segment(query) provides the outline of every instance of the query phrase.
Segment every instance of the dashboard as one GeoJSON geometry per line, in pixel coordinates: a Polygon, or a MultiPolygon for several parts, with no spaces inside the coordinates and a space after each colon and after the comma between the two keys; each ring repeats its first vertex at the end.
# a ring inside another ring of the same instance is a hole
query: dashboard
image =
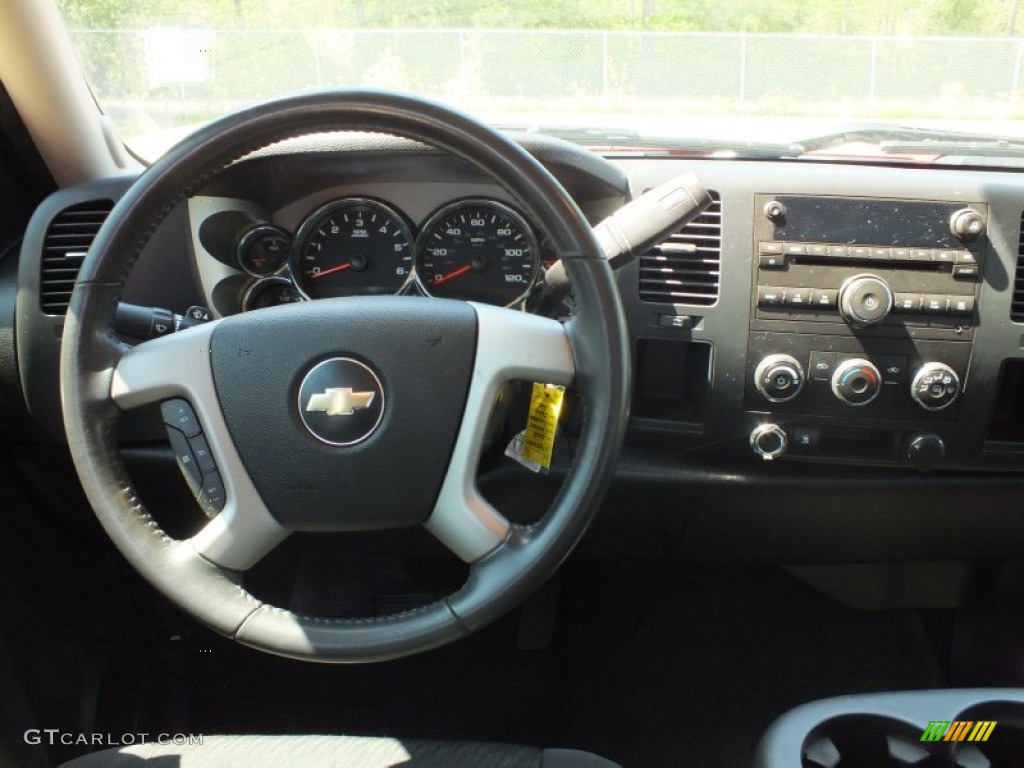
{"type": "MultiPolygon", "coordinates": [[[[1024,178],[1009,172],[790,162],[701,160],[627,156],[606,158],[555,139],[526,135],[519,139],[561,181],[594,225],[647,189],[685,171],[695,172],[714,197],[713,205],[687,226],[617,272],[632,339],[635,377],[629,444],[655,463],[722,459],[761,469],[796,462],[937,470],[1024,470],[1024,265],[1020,262],[1024,178]]],[[[124,301],[183,313],[193,305],[222,316],[288,302],[361,294],[416,294],[466,299],[531,311],[543,290],[545,268],[557,259],[537,226],[507,192],[462,162],[410,142],[390,138],[328,135],[286,142],[238,162],[172,212],[151,239],[125,289],[124,301]]],[[[127,176],[60,191],[40,206],[25,238],[20,265],[17,335],[22,388],[41,434],[60,440],[57,358],[63,315],[75,272],[96,228],[132,181],[127,176]]]]}

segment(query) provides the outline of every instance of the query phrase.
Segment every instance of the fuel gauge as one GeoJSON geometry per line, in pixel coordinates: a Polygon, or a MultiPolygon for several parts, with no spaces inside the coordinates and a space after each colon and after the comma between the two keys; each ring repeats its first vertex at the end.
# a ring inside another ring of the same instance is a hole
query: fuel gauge
{"type": "Polygon", "coordinates": [[[236,255],[239,267],[248,274],[258,277],[263,277],[277,273],[287,262],[292,238],[288,232],[276,226],[261,224],[248,229],[239,239],[236,250],[236,255]]]}
{"type": "Polygon", "coordinates": [[[272,277],[254,281],[245,292],[241,300],[242,310],[246,311],[303,301],[303,299],[291,281],[282,277],[272,277]]]}

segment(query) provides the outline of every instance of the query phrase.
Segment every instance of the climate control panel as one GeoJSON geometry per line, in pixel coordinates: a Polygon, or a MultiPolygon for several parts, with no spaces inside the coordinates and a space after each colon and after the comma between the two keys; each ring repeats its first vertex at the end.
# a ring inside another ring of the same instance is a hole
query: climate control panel
{"type": "Polygon", "coordinates": [[[925,341],[867,340],[854,337],[756,332],[750,334],[748,367],[749,373],[745,404],[748,410],[851,417],[856,412],[869,418],[915,420],[947,420],[955,417],[956,406],[966,380],[971,348],[968,342],[925,341]]]}

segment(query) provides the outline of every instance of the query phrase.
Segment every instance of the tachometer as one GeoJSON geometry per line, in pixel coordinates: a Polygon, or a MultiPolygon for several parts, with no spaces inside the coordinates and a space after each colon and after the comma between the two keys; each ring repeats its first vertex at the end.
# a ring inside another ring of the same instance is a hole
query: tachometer
{"type": "Polygon", "coordinates": [[[412,234],[402,215],[395,209],[377,200],[361,198],[347,198],[330,203],[314,212],[298,230],[290,267],[297,286],[307,298],[318,298],[357,295],[392,294],[399,292],[413,272],[412,234]]]}
{"type": "Polygon", "coordinates": [[[433,296],[477,301],[502,306],[509,306],[521,300],[533,285],[539,270],[539,246],[530,226],[521,215],[507,205],[486,199],[466,199],[441,208],[428,219],[417,241],[417,278],[423,290],[433,296]]]}

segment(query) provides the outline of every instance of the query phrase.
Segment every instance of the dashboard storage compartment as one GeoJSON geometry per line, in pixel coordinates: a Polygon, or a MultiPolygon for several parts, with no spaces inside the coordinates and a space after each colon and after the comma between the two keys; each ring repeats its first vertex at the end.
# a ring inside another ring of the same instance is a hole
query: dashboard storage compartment
{"type": "Polygon", "coordinates": [[[711,386],[712,347],[709,343],[654,339],[639,339],[637,343],[636,372],[634,381],[633,412],[634,418],[700,425],[704,421],[706,405],[711,386]]]}

